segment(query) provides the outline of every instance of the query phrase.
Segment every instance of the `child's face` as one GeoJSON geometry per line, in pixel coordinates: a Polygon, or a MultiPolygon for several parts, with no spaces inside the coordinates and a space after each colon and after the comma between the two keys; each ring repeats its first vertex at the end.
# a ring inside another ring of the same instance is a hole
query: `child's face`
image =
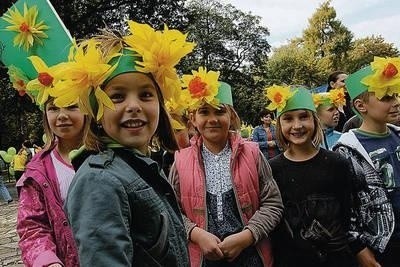
{"type": "Polygon", "coordinates": [[[325,105],[318,107],[318,111],[317,113],[322,125],[326,128],[333,128],[337,126],[339,121],[339,112],[337,108],[333,105],[325,105]]]}
{"type": "Polygon", "coordinates": [[[307,144],[312,141],[314,130],[315,130],[314,119],[311,111],[306,110],[302,109],[303,110],[295,110],[286,112],[279,117],[279,121],[280,121],[282,133],[285,138],[288,142],[292,144],[299,145],[307,144]]]}
{"type": "Polygon", "coordinates": [[[105,108],[102,122],[103,128],[107,135],[125,147],[137,149],[143,153],[147,153],[148,149],[148,145],[157,128],[159,120],[159,101],[156,86],[152,80],[144,74],[136,72],[132,72],[119,75],[109,81],[104,90],[106,94],[110,97],[115,106],[115,110],[105,108]]]}
{"type": "Polygon", "coordinates": [[[391,122],[397,119],[399,115],[399,103],[395,96],[385,96],[380,100],[373,94],[369,94],[368,102],[363,104],[366,111],[366,116],[372,120],[380,123],[384,123],[391,122]]]}
{"type": "Polygon", "coordinates": [[[209,104],[205,104],[198,109],[196,111],[192,117],[192,124],[197,128],[206,143],[207,142],[214,144],[218,144],[225,145],[228,137],[229,130],[231,123],[231,115],[226,107],[222,106],[218,109],[214,108],[209,104]]]}
{"type": "Polygon", "coordinates": [[[51,102],[46,105],[45,110],[48,124],[51,130],[59,139],[63,140],[70,140],[72,139],[81,140],[85,121],[84,115],[80,111],[78,105],[72,105],[68,107],[62,108],[57,107],[51,102]]]}

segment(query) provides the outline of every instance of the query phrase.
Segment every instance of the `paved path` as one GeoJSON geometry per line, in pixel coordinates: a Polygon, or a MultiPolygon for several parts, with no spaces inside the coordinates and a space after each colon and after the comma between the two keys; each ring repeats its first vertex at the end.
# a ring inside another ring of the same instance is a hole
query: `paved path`
{"type": "Polygon", "coordinates": [[[0,267],[6,266],[9,267],[23,267],[18,246],[18,236],[16,232],[16,220],[18,203],[17,199],[17,195],[15,187],[15,183],[6,183],[7,186],[14,200],[13,202],[9,204],[5,203],[1,197],[0,202],[0,267]]]}

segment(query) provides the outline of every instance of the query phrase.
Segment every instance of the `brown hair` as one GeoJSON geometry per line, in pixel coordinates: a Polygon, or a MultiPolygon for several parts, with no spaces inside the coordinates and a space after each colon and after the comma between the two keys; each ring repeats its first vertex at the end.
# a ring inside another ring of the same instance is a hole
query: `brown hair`
{"type": "MultiPolygon", "coordinates": [[[[170,117],[167,111],[164,103],[164,99],[160,88],[154,79],[152,75],[143,73],[149,77],[153,82],[155,86],[159,102],[159,121],[155,132],[148,145],[150,146],[154,141],[162,148],[170,152],[178,150],[178,146],[175,137],[171,123],[170,117]],[[153,140],[154,137],[156,140],[153,140]]],[[[98,137],[107,136],[104,130],[100,124],[97,124],[93,121],[88,132],[84,139],[84,144],[87,150],[100,151],[106,147],[104,145],[98,137]]],[[[104,84],[101,88],[105,88],[104,84]]]]}
{"type": "MultiPolygon", "coordinates": [[[[50,148],[55,144],[56,138],[55,134],[52,131],[48,122],[47,113],[46,109],[47,105],[53,103],[54,98],[50,97],[49,98],[45,103],[42,118],[43,122],[43,126],[46,138],[46,142],[44,146],[45,150],[50,148]]],[[[83,135],[82,137],[85,141],[87,136],[92,134],[90,130],[91,125],[92,121],[91,117],[87,115],[84,115],[84,118],[83,135]]],[[[84,144],[83,140],[80,145],[84,144]]]]}
{"type": "MultiPolygon", "coordinates": [[[[308,112],[312,112],[311,113],[313,117],[314,125],[314,132],[312,138],[312,142],[315,147],[319,147],[322,142],[323,138],[323,132],[321,124],[317,115],[315,112],[309,110],[305,110],[308,112]]],[[[276,127],[276,138],[280,146],[285,150],[290,147],[288,146],[290,145],[288,141],[284,136],[282,132],[280,118],[282,114],[281,113],[278,117],[276,127]]]]}

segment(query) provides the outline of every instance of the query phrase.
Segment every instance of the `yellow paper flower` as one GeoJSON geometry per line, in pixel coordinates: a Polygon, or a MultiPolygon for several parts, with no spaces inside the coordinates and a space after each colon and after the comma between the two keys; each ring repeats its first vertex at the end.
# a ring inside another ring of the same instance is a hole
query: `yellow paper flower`
{"type": "Polygon", "coordinates": [[[220,73],[215,71],[207,71],[207,68],[199,67],[198,71],[194,70],[192,71],[192,75],[183,75],[181,79],[183,84],[183,87],[187,89],[193,101],[191,105],[196,108],[204,102],[205,102],[215,107],[219,105],[219,101],[216,97],[218,93],[219,84],[218,80],[220,73]]]}
{"type": "Polygon", "coordinates": [[[93,40],[89,40],[80,44],[70,51],[69,60],[71,61],[61,64],[63,80],[55,85],[52,94],[55,98],[54,104],[61,107],[77,103],[83,113],[92,115],[99,121],[103,115],[104,106],[114,110],[114,106],[112,102],[100,86],[114,70],[118,64],[112,66],[107,63],[111,58],[120,55],[116,53],[104,58],[101,52],[97,47],[98,43],[93,40]],[[97,114],[95,114],[89,99],[94,97],[96,98],[98,106],[97,114]]]}
{"type": "Polygon", "coordinates": [[[29,81],[29,80],[22,70],[18,68],[13,65],[10,65],[8,68],[8,74],[10,78],[10,80],[14,89],[18,91],[18,93],[20,96],[24,96],[26,93],[26,86],[29,81]]]}
{"type": "Polygon", "coordinates": [[[246,138],[250,138],[252,136],[253,128],[251,125],[247,125],[244,123],[242,123],[240,131],[241,137],[246,138]]]}
{"type": "Polygon", "coordinates": [[[333,89],[329,91],[329,97],[333,105],[335,105],[338,109],[342,110],[343,106],[347,105],[346,104],[346,102],[344,88],[336,88],[338,89],[333,89]]]}
{"type": "Polygon", "coordinates": [[[366,76],[361,82],[368,87],[368,92],[374,92],[376,97],[379,99],[383,98],[386,95],[392,95],[396,93],[400,93],[400,73],[399,75],[400,67],[400,58],[390,58],[374,57],[374,60],[371,64],[373,74],[366,76]]]}
{"type": "Polygon", "coordinates": [[[29,81],[26,87],[28,92],[36,96],[36,101],[39,105],[43,105],[47,100],[50,95],[51,91],[53,87],[59,80],[60,74],[60,70],[59,65],[51,66],[53,67],[48,67],[44,61],[40,57],[36,56],[28,57],[38,74],[38,76],[36,79],[29,81]]]}
{"type": "Polygon", "coordinates": [[[167,79],[174,80],[179,80],[175,67],[183,57],[192,51],[195,45],[193,42],[187,42],[186,39],[187,35],[175,30],[169,30],[165,24],[163,31],[156,31],[147,24],[142,24],[132,21],[128,21],[129,29],[132,34],[124,37],[126,44],[130,46],[130,49],[136,52],[141,56],[142,60],[135,63],[139,65],[138,71],[145,73],[151,73],[154,77],[161,89],[165,98],[167,99],[171,97],[171,91],[167,79]]]}
{"type": "Polygon", "coordinates": [[[279,113],[280,112],[284,109],[289,98],[293,96],[295,92],[291,91],[290,87],[287,87],[274,85],[265,89],[265,94],[267,98],[272,102],[266,107],[270,110],[274,110],[277,109],[279,113]]]}
{"type": "Polygon", "coordinates": [[[42,39],[49,37],[43,32],[50,28],[46,25],[45,25],[43,21],[36,23],[36,21],[38,14],[38,10],[36,5],[28,9],[28,8],[25,2],[23,16],[15,6],[14,10],[10,9],[9,8],[9,12],[4,15],[3,19],[12,25],[5,28],[9,31],[17,32],[17,34],[14,38],[13,42],[14,46],[23,47],[27,51],[33,46],[35,42],[36,42],[42,45],[43,44],[42,39]]]}

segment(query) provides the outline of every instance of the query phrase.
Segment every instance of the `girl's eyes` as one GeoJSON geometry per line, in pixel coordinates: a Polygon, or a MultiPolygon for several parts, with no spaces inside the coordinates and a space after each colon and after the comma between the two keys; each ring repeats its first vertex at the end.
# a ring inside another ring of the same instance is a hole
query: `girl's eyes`
{"type": "Polygon", "coordinates": [[[46,109],[49,111],[56,111],[60,109],[61,108],[59,108],[55,106],[50,106],[46,109]]]}
{"type": "Polygon", "coordinates": [[[77,104],[69,106],[66,108],[69,110],[75,110],[79,108],[77,104]]]}

